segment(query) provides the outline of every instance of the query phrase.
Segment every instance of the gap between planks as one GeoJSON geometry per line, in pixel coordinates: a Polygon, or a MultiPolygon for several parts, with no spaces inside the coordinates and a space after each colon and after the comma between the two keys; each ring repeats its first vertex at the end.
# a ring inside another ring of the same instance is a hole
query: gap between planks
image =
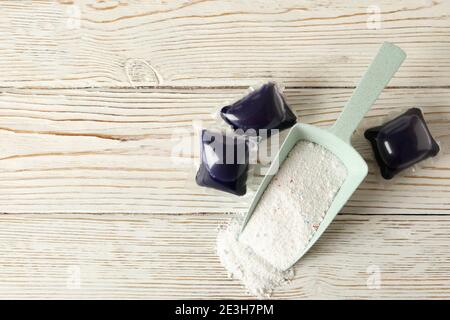
{"type": "MultiPolygon", "coordinates": [[[[125,86],[91,86],[79,87],[73,86],[63,87],[51,86],[53,87],[45,86],[0,86],[0,91],[2,90],[6,91],[15,89],[20,90],[137,90],[135,91],[144,90],[204,90],[221,90],[219,89],[228,90],[232,90],[236,89],[245,90],[250,88],[255,85],[257,85],[262,82],[255,81],[253,85],[242,85],[220,86],[208,86],[204,85],[200,86],[187,86],[165,85],[125,86]]],[[[299,90],[303,89],[312,90],[341,89],[354,89],[356,86],[291,86],[287,85],[283,88],[290,90],[299,90]]],[[[384,89],[450,89],[450,85],[438,86],[388,86],[384,89]]],[[[272,81],[276,81],[271,79],[265,81],[263,82],[272,81]]]]}

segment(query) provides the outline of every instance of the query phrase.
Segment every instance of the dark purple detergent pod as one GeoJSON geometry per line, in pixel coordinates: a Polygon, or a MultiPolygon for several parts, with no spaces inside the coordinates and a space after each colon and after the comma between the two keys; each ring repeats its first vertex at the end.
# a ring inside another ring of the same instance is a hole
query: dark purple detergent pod
{"type": "Polygon", "coordinates": [[[250,129],[253,133],[259,134],[261,129],[269,130],[268,135],[270,134],[270,129],[277,129],[281,130],[293,126],[296,122],[296,117],[289,107],[284,98],[278,90],[275,83],[270,82],[263,85],[257,90],[253,91],[243,98],[231,105],[223,107],[221,111],[221,116],[228,124],[232,126],[234,130],[240,129],[245,132],[250,129]]]}
{"type": "Polygon", "coordinates": [[[371,143],[375,156],[375,158],[380,168],[381,174],[385,179],[390,179],[403,170],[427,158],[437,155],[440,149],[438,145],[431,135],[423,117],[421,110],[417,108],[412,108],[394,119],[380,126],[369,129],[365,131],[365,136],[371,143]]]}
{"type": "Polygon", "coordinates": [[[241,196],[246,193],[246,183],[249,164],[249,147],[247,138],[240,136],[231,136],[221,133],[202,130],[201,136],[200,157],[201,163],[196,176],[196,181],[198,185],[215,189],[241,196]]]}

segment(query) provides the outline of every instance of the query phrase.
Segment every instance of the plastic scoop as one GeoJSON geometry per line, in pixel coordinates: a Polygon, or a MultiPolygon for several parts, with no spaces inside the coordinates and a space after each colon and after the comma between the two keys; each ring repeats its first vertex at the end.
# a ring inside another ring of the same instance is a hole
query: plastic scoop
{"type": "MultiPolygon", "coordinates": [[[[347,177],[336,195],[318,228],[303,251],[299,253],[297,261],[306,253],[319,238],[367,175],[368,169],[367,164],[357,151],[352,147],[350,142],[352,134],[366,113],[371,107],[400,66],[406,57],[405,52],[393,44],[385,42],[382,46],[363,77],[357,86],[334,125],[328,128],[321,128],[306,124],[299,123],[292,127],[269,168],[269,173],[277,172],[277,166],[283,162],[290,151],[300,140],[310,141],[320,145],[332,152],[345,166],[347,170],[347,177]]],[[[266,174],[253,199],[248,211],[241,230],[242,232],[250,219],[261,197],[274,175],[266,174]]]]}

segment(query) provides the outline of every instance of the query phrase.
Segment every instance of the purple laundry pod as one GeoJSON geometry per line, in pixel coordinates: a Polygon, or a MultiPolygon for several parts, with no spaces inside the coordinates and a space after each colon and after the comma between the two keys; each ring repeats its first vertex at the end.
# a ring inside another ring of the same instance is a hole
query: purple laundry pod
{"type": "Polygon", "coordinates": [[[440,149],[438,145],[432,136],[426,124],[420,109],[416,108],[412,108],[401,115],[386,123],[380,126],[365,130],[365,136],[370,142],[377,162],[380,168],[381,174],[385,179],[390,179],[400,172],[427,158],[436,156],[440,149]]]}
{"type": "Polygon", "coordinates": [[[200,166],[196,176],[196,181],[198,185],[215,189],[241,196],[246,193],[246,187],[247,175],[249,164],[249,151],[248,138],[234,135],[232,136],[217,132],[213,132],[206,130],[202,130],[201,136],[200,157],[200,166]]]}
{"type": "Polygon", "coordinates": [[[251,132],[259,134],[261,129],[269,130],[268,136],[271,129],[277,129],[281,130],[293,126],[296,122],[296,117],[289,107],[281,93],[279,91],[275,83],[270,82],[263,85],[258,89],[250,93],[236,102],[228,106],[223,107],[220,114],[224,121],[231,125],[234,130],[240,129],[245,132],[251,129],[251,132]]]}

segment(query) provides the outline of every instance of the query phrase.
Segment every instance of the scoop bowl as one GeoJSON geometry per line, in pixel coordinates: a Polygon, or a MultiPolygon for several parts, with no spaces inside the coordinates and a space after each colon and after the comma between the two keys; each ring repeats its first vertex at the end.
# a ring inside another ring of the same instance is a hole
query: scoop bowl
{"type": "Polygon", "coordinates": [[[352,147],[350,142],[352,134],[366,113],[376,100],[383,89],[387,85],[406,57],[405,53],[395,45],[386,42],[382,46],[348,101],[339,117],[333,126],[326,128],[322,128],[306,124],[299,123],[292,127],[273,160],[268,172],[263,179],[254,196],[242,226],[241,232],[244,230],[265,190],[281,165],[298,141],[305,140],[321,145],[340,159],[347,169],[347,176],[332,202],[317,230],[309,241],[305,248],[299,253],[297,261],[309,250],[320,237],[367,175],[368,167],[361,155],[352,147]]]}

